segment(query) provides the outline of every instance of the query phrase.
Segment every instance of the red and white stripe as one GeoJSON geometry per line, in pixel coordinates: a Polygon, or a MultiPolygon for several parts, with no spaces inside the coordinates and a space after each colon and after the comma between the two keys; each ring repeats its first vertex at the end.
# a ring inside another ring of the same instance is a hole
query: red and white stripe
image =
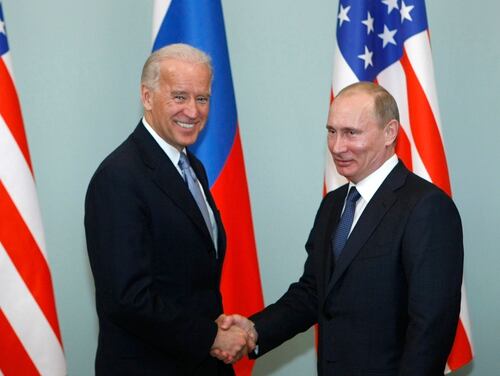
{"type": "Polygon", "coordinates": [[[19,101],[13,79],[9,52],[0,57],[0,287],[0,375],[42,375],[53,376],[66,375],[66,368],[61,336],[56,312],[50,272],[46,256],[44,235],[29,152],[23,124],[19,101]]]}
{"type": "MultiPolygon", "coordinates": [[[[442,139],[441,124],[435,84],[430,42],[428,32],[424,31],[408,39],[404,45],[403,57],[380,73],[375,80],[390,92],[396,99],[400,112],[401,127],[397,148],[397,154],[413,172],[437,185],[451,196],[451,190],[445,153],[442,139]]],[[[455,342],[446,367],[446,373],[457,369],[470,362],[473,358],[470,325],[464,285],[462,283],[462,300],[460,318],[455,342]]],[[[358,81],[356,76],[342,56],[338,46],[335,37],[332,88],[332,99],[341,89],[350,84],[358,81]]],[[[325,188],[327,192],[337,188],[347,181],[337,173],[330,154],[327,148],[325,163],[325,188]]]]}

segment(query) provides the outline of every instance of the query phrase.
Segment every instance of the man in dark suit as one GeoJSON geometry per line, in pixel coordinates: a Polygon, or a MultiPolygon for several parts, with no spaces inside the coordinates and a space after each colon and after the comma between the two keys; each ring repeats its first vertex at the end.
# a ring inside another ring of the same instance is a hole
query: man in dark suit
{"type": "MultiPolygon", "coordinates": [[[[337,376],[366,375],[389,376],[434,376],[443,375],[447,358],[453,343],[460,310],[463,257],[463,247],[461,221],[455,205],[447,195],[435,186],[410,172],[394,154],[399,125],[398,109],[393,97],[383,88],[372,83],[356,83],[342,90],[332,104],[328,119],[328,145],[338,172],[350,182],[325,196],[320,206],[306,246],[308,256],[302,277],[274,304],[247,320],[240,316],[227,316],[222,327],[229,328],[232,323],[242,327],[259,340],[253,356],[260,356],[298,333],[306,330],[315,323],[319,323],[318,374],[337,376]]],[[[223,352],[216,352],[223,359],[223,352]]]]}
{"type": "Polygon", "coordinates": [[[234,375],[232,367],[211,356],[210,352],[219,348],[238,359],[246,349],[247,334],[242,330],[220,330],[216,322],[223,310],[219,285],[225,250],[225,235],[220,216],[210,192],[206,174],[201,162],[186,149],[196,141],[205,125],[209,110],[212,69],[209,56],[188,45],[178,44],[168,46],[153,53],[144,64],[141,80],[141,97],[144,108],[144,116],[132,134],[101,163],[91,180],[85,202],[85,226],[88,252],[95,283],[96,305],[99,321],[99,335],[95,366],[97,375],[203,375],[211,376],[234,375]]]}

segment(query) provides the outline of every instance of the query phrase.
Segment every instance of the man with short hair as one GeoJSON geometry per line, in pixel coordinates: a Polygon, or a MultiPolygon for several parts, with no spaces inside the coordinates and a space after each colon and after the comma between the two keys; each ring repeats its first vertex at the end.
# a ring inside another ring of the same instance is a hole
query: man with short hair
{"type": "Polygon", "coordinates": [[[226,245],[221,219],[211,194],[203,165],[187,148],[195,142],[206,123],[209,111],[212,70],[210,59],[205,53],[185,44],[174,44],[154,52],[145,63],[141,80],[141,94],[144,116],[132,134],[101,163],[91,180],[85,202],[85,224],[88,252],[95,283],[96,305],[99,321],[99,336],[95,367],[97,375],[183,375],[234,376],[232,367],[210,356],[210,350],[219,349],[238,359],[247,348],[247,334],[241,329],[220,330],[215,322],[223,310],[219,286],[226,245]]]}
{"type": "MultiPolygon", "coordinates": [[[[321,204],[306,246],[308,256],[302,277],[275,303],[247,319],[237,315],[224,318],[223,327],[239,326],[250,333],[259,345],[252,356],[260,356],[315,324],[319,323],[318,354],[318,374],[337,376],[365,375],[390,376],[442,376],[454,339],[460,309],[463,262],[463,242],[460,216],[451,199],[437,187],[410,172],[394,154],[399,125],[399,115],[395,100],[385,89],[372,83],[362,82],[348,86],[337,95],[330,109],[327,126],[329,149],[338,172],[348,179],[349,183],[327,194],[321,204]]],[[[233,359],[220,351],[215,354],[229,362],[233,359]]]]}

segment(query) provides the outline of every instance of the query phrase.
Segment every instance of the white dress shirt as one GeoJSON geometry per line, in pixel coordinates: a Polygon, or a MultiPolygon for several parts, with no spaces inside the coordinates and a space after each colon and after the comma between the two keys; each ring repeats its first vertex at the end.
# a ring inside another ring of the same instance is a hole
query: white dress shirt
{"type": "MultiPolygon", "coordinates": [[[[160,136],[156,132],[146,120],[143,116],[142,122],[147,131],[150,133],[155,140],[171,161],[183,179],[182,172],[178,163],[180,158],[180,151],[178,150],[167,142],[160,136]]],[[[211,224],[214,243],[217,252],[217,240],[218,230],[213,211],[208,202],[203,187],[197,178],[197,182],[200,188],[206,205],[208,210],[210,222],[211,224]]],[[[186,150],[185,148],[181,151],[186,154],[186,150]]]]}
{"type": "MultiPolygon", "coordinates": [[[[352,186],[355,186],[361,197],[357,202],[352,225],[350,230],[349,235],[359,219],[362,213],[376,192],[393,169],[398,164],[398,159],[395,154],[383,163],[384,164],[371,174],[356,184],[351,183],[350,181],[348,189],[351,189],[352,186]]],[[[345,200],[344,202],[344,209],[345,207],[345,200]]]]}

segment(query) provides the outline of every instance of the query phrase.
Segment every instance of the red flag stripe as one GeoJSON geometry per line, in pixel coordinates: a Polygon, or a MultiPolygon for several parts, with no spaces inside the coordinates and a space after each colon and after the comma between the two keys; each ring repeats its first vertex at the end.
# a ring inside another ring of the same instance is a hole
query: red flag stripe
{"type": "Polygon", "coordinates": [[[17,336],[2,310],[0,308],[0,331],[2,338],[0,342],[0,371],[6,376],[15,375],[32,376],[40,374],[17,336]]]}
{"type": "Polygon", "coordinates": [[[251,208],[249,199],[237,199],[241,197],[249,197],[247,182],[244,170],[238,167],[244,163],[238,127],[234,144],[221,174],[211,189],[220,211],[227,231],[227,248],[239,251],[227,252],[224,262],[224,270],[221,287],[225,301],[224,309],[231,309],[229,304],[238,302],[238,308],[241,314],[250,315],[263,306],[260,277],[255,280],[251,278],[240,279],[241,268],[245,268],[247,276],[259,276],[259,268],[255,252],[256,247],[252,222],[251,208]],[[244,302],[240,301],[241,291],[255,291],[255,293],[249,294],[249,298],[244,302]],[[241,284],[236,286],[230,281],[239,280],[241,284]],[[234,210],[234,202],[238,202],[238,210],[234,210]],[[231,200],[223,200],[222,197],[231,197],[231,200]]]}
{"type": "Polygon", "coordinates": [[[46,318],[62,347],[62,341],[56,313],[50,272],[46,261],[29,230],[26,226],[17,209],[11,199],[3,184],[0,182],[0,211],[4,217],[10,220],[0,222],[0,240],[3,245],[21,277],[24,281],[46,318]]]}
{"type": "Polygon", "coordinates": [[[10,197],[26,224],[44,255],[45,255],[45,240],[33,175],[17,143],[5,122],[0,117],[0,150],[2,150],[2,158],[0,161],[0,170],[1,180],[10,197]]]}
{"type": "Polygon", "coordinates": [[[435,84],[431,46],[428,32],[422,32],[406,40],[404,44],[404,50],[409,60],[421,86],[428,100],[435,118],[437,122],[439,131],[441,132],[441,124],[437,94],[437,90],[435,84]]]}
{"type": "Polygon", "coordinates": [[[463,321],[459,320],[455,340],[449,357],[447,363],[449,368],[453,371],[470,362],[473,358],[472,348],[468,337],[462,322],[463,321]]]}
{"type": "Polygon", "coordinates": [[[405,51],[401,60],[401,64],[405,72],[407,83],[408,108],[410,116],[410,124],[415,145],[424,164],[431,178],[432,182],[445,191],[451,196],[451,190],[445,154],[441,137],[435,118],[428,100],[413,69],[405,51]]]}
{"type": "Polygon", "coordinates": [[[32,166],[26,137],[24,129],[20,105],[16,90],[11,76],[5,64],[4,59],[0,59],[0,91],[1,95],[0,106],[0,113],[22,152],[31,171],[32,171],[32,166]]]}
{"type": "Polygon", "coordinates": [[[396,152],[398,156],[403,162],[408,169],[412,170],[413,168],[411,145],[409,140],[402,126],[399,131],[397,143],[396,148],[396,152]]]}
{"type": "MultiPolygon", "coordinates": [[[[43,375],[65,375],[64,354],[60,343],[41,309],[18,272],[2,243],[0,241],[0,286],[9,286],[0,295],[0,305],[3,312],[13,329],[15,333],[38,370],[43,375]]],[[[4,340],[0,335],[0,341],[4,340]]]]}

